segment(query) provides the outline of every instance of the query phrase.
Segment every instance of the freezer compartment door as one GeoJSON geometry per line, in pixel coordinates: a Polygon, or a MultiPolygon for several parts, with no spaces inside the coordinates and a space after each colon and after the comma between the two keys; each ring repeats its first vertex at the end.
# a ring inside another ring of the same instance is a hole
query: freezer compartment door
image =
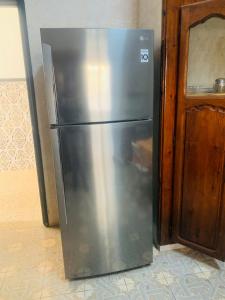
{"type": "Polygon", "coordinates": [[[106,124],[82,125],[63,127],[59,129],[60,149],[65,199],[58,199],[62,202],[60,215],[67,225],[62,227],[62,240],[64,252],[65,269],[67,278],[75,278],[98,275],[129,269],[148,264],[152,262],[152,134],[152,121],[143,121],[141,122],[129,122],[106,124]]]}
{"type": "MultiPolygon", "coordinates": [[[[42,41],[45,45],[48,44],[52,52],[52,59],[54,67],[57,97],[57,108],[58,124],[71,124],[95,122],[148,119],[152,117],[153,112],[152,108],[153,104],[153,32],[149,30],[123,29],[74,29],[65,28],[57,29],[41,29],[42,41]]],[[[49,63],[49,60],[44,57],[44,65],[49,63]]],[[[43,51],[43,56],[49,56],[49,52],[43,51]]],[[[44,66],[44,70],[48,69],[44,66]]],[[[42,48],[45,50],[46,46],[42,48]]]]}

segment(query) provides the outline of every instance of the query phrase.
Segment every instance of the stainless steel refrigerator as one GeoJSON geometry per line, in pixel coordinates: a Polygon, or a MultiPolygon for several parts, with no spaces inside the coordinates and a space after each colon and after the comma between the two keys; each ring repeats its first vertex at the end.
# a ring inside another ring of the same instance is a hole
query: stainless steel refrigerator
{"type": "Polygon", "coordinates": [[[43,49],[43,61],[46,90],[46,100],[49,112],[49,125],[53,144],[61,233],[66,277],[71,279],[105,274],[134,268],[152,263],[152,154],[153,108],[153,32],[149,30],[111,29],[81,29],[56,28],[52,29],[41,29],[41,34],[43,49]]]}

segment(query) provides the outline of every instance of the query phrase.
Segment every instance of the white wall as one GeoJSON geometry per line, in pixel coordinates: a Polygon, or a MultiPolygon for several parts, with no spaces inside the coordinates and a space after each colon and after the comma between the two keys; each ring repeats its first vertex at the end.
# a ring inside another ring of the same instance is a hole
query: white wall
{"type": "Polygon", "coordinates": [[[0,22],[1,20],[0,33],[1,40],[0,47],[0,80],[4,79],[25,78],[25,73],[23,56],[21,36],[19,20],[18,12],[18,8],[13,6],[0,6],[0,22]]]}
{"type": "Polygon", "coordinates": [[[0,45],[0,125],[0,172],[6,171],[19,170],[21,171],[29,168],[34,169],[35,165],[32,132],[31,121],[29,111],[29,105],[25,75],[24,63],[21,34],[19,20],[18,9],[16,5],[8,5],[8,1],[6,6],[0,5],[0,36],[1,40],[0,45]]]}
{"type": "Polygon", "coordinates": [[[160,0],[139,0],[139,27],[142,28],[153,29],[155,33],[155,49],[158,51],[161,47],[161,31],[162,25],[161,27],[162,21],[162,1],[160,0]]]}
{"type": "MultiPolygon", "coordinates": [[[[126,28],[136,28],[140,26],[148,28],[154,25],[156,28],[161,21],[157,20],[157,26],[155,20],[160,13],[158,11],[162,5],[151,6],[150,0],[146,0],[142,3],[144,0],[66,0],[62,1],[48,0],[25,0],[25,5],[28,27],[28,31],[31,55],[36,97],[42,150],[43,155],[44,173],[46,186],[47,204],[49,211],[49,219],[51,224],[57,223],[58,218],[57,214],[56,195],[55,182],[53,176],[53,158],[49,135],[46,106],[45,102],[43,80],[42,59],[40,35],[40,27],[87,27],[92,28],[100,27],[105,28],[109,27],[126,28]],[[143,22],[140,22],[140,18],[143,18],[143,22]],[[142,12],[139,11],[140,7],[142,12]]],[[[154,3],[159,2],[160,4],[161,0],[154,0],[154,3]]],[[[161,31],[161,26],[158,30],[161,31]]]]}

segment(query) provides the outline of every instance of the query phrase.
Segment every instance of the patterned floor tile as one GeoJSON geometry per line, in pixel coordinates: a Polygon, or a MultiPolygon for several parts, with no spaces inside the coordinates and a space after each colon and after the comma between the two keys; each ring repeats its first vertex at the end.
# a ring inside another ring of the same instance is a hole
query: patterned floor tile
{"type": "Polygon", "coordinates": [[[197,261],[197,263],[202,272],[213,271],[211,272],[216,271],[220,271],[224,270],[224,266],[223,263],[222,263],[217,260],[213,258],[210,258],[210,259],[202,261],[197,261]]]}
{"type": "Polygon", "coordinates": [[[155,259],[155,263],[158,264],[158,267],[166,272],[171,272],[176,275],[179,276],[201,272],[201,271],[200,267],[196,261],[189,256],[189,253],[186,249],[188,248],[183,248],[185,249],[179,249],[171,251],[166,251],[161,254],[157,257],[155,259]]]}
{"type": "Polygon", "coordinates": [[[168,287],[170,288],[176,299],[180,300],[193,299],[203,300],[212,299],[212,297],[214,289],[212,282],[211,282],[207,279],[205,277],[202,273],[199,273],[195,274],[191,274],[185,275],[181,277],[175,277],[168,282],[168,287]]]}
{"type": "Polygon", "coordinates": [[[173,300],[175,299],[171,291],[167,288],[161,288],[155,289],[157,288],[152,289],[152,287],[147,285],[141,290],[139,289],[133,290],[130,292],[128,292],[128,295],[129,299],[134,300],[173,300]]]}
{"type": "Polygon", "coordinates": [[[27,300],[40,299],[42,291],[43,286],[42,285],[42,278],[37,276],[34,277],[32,273],[28,276],[29,275],[22,272],[16,275],[8,273],[4,273],[4,278],[0,291],[0,299],[4,299],[11,300],[9,299],[27,300]]]}
{"type": "Polygon", "coordinates": [[[164,275],[163,270],[159,270],[152,272],[150,265],[149,267],[141,268],[134,271],[126,272],[126,277],[124,278],[127,288],[127,292],[130,299],[174,299],[172,292],[168,289],[167,285],[167,281],[165,279],[164,275]]]}
{"type": "Polygon", "coordinates": [[[89,279],[84,280],[85,297],[90,300],[97,299],[97,300],[104,299],[112,298],[113,299],[117,297],[122,297],[126,296],[127,291],[127,287],[126,286],[125,281],[121,274],[117,274],[113,275],[108,275],[95,278],[89,279]]]}
{"type": "Polygon", "coordinates": [[[114,297],[105,298],[105,300],[130,300],[130,297],[126,294],[120,294],[122,295],[112,296],[114,297]]]}
{"type": "MultiPolygon", "coordinates": [[[[35,220],[39,225],[41,219],[40,198],[39,196],[37,174],[35,168],[32,167],[31,169],[24,169],[14,170],[0,171],[0,183],[1,187],[0,192],[0,218],[1,222],[9,223],[13,224],[22,221],[31,221],[26,223],[31,223],[35,220]]],[[[15,156],[15,151],[9,151],[15,156]]],[[[2,127],[2,124],[0,124],[0,131],[2,127]]],[[[2,166],[2,163],[0,163],[0,170],[2,166]]],[[[12,135],[10,131],[9,136],[12,135]]],[[[17,122],[18,125],[21,122],[17,122]]],[[[18,152],[18,157],[20,156],[18,152]]],[[[0,97],[1,100],[1,94],[0,97]]]]}
{"type": "Polygon", "coordinates": [[[56,295],[45,297],[41,297],[41,299],[46,300],[85,300],[84,292],[79,292],[75,293],[67,294],[62,294],[56,295]]]}
{"type": "Polygon", "coordinates": [[[212,291],[211,299],[213,299],[220,300],[225,299],[225,271],[211,270],[209,271],[203,272],[202,275],[212,284],[213,288],[213,293],[212,291]]]}
{"type": "Polygon", "coordinates": [[[44,279],[42,293],[42,297],[49,297],[56,296],[62,294],[68,294],[75,293],[84,292],[85,289],[84,280],[77,280],[71,281],[67,280],[62,277],[59,277],[55,274],[49,274],[44,277],[44,279]]]}
{"type": "Polygon", "coordinates": [[[101,300],[112,299],[129,299],[128,295],[126,291],[125,292],[119,291],[118,290],[113,292],[108,290],[102,289],[95,289],[97,290],[85,291],[85,300],[101,300]]]}
{"type": "Polygon", "coordinates": [[[0,293],[0,299],[3,300],[40,300],[40,291],[36,290],[37,291],[31,290],[33,291],[26,289],[22,289],[18,290],[14,290],[9,292],[4,291],[6,290],[1,290],[0,293]]]}
{"type": "Polygon", "coordinates": [[[17,222],[16,224],[6,223],[8,224],[0,223],[0,244],[3,245],[0,249],[0,299],[7,300],[35,300],[39,299],[54,300],[107,300],[148,300],[152,299],[167,300],[173,299],[184,300],[220,300],[225,299],[225,267],[224,263],[214,259],[197,251],[185,247],[173,250],[168,250],[160,252],[154,251],[154,262],[149,266],[115,274],[88,279],[69,281],[65,279],[61,245],[60,233],[58,229],[49,229],[44,227],[36,222],[17,222]]]}
{"type": "Polygon", "coordinates": [[[0,273],[0,292],[3,285],[3,283],[5,279],[5,273],[0,273]]]}

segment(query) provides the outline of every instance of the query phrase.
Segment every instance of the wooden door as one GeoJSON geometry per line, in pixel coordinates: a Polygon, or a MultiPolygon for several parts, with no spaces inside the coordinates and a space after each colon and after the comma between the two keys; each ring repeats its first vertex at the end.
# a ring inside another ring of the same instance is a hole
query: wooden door
{"type": "Polygon", "coordinates": [[[214,0],[195,4],[183,6],[181,10],[179,70],[178,83],[177,111],[176,124],[174,192],[173,222],[173,237],[174,241],[178,242],[197,249],[217,258],[221,259],[225,259],[225,192],[224,188],[225,168],[225,94],[214,94],[213,92],[193,93],[188,93],[187,82],[190,33],[191,28],[210,19],[212,17],[225,18],[225,0],[214,0]]]}

